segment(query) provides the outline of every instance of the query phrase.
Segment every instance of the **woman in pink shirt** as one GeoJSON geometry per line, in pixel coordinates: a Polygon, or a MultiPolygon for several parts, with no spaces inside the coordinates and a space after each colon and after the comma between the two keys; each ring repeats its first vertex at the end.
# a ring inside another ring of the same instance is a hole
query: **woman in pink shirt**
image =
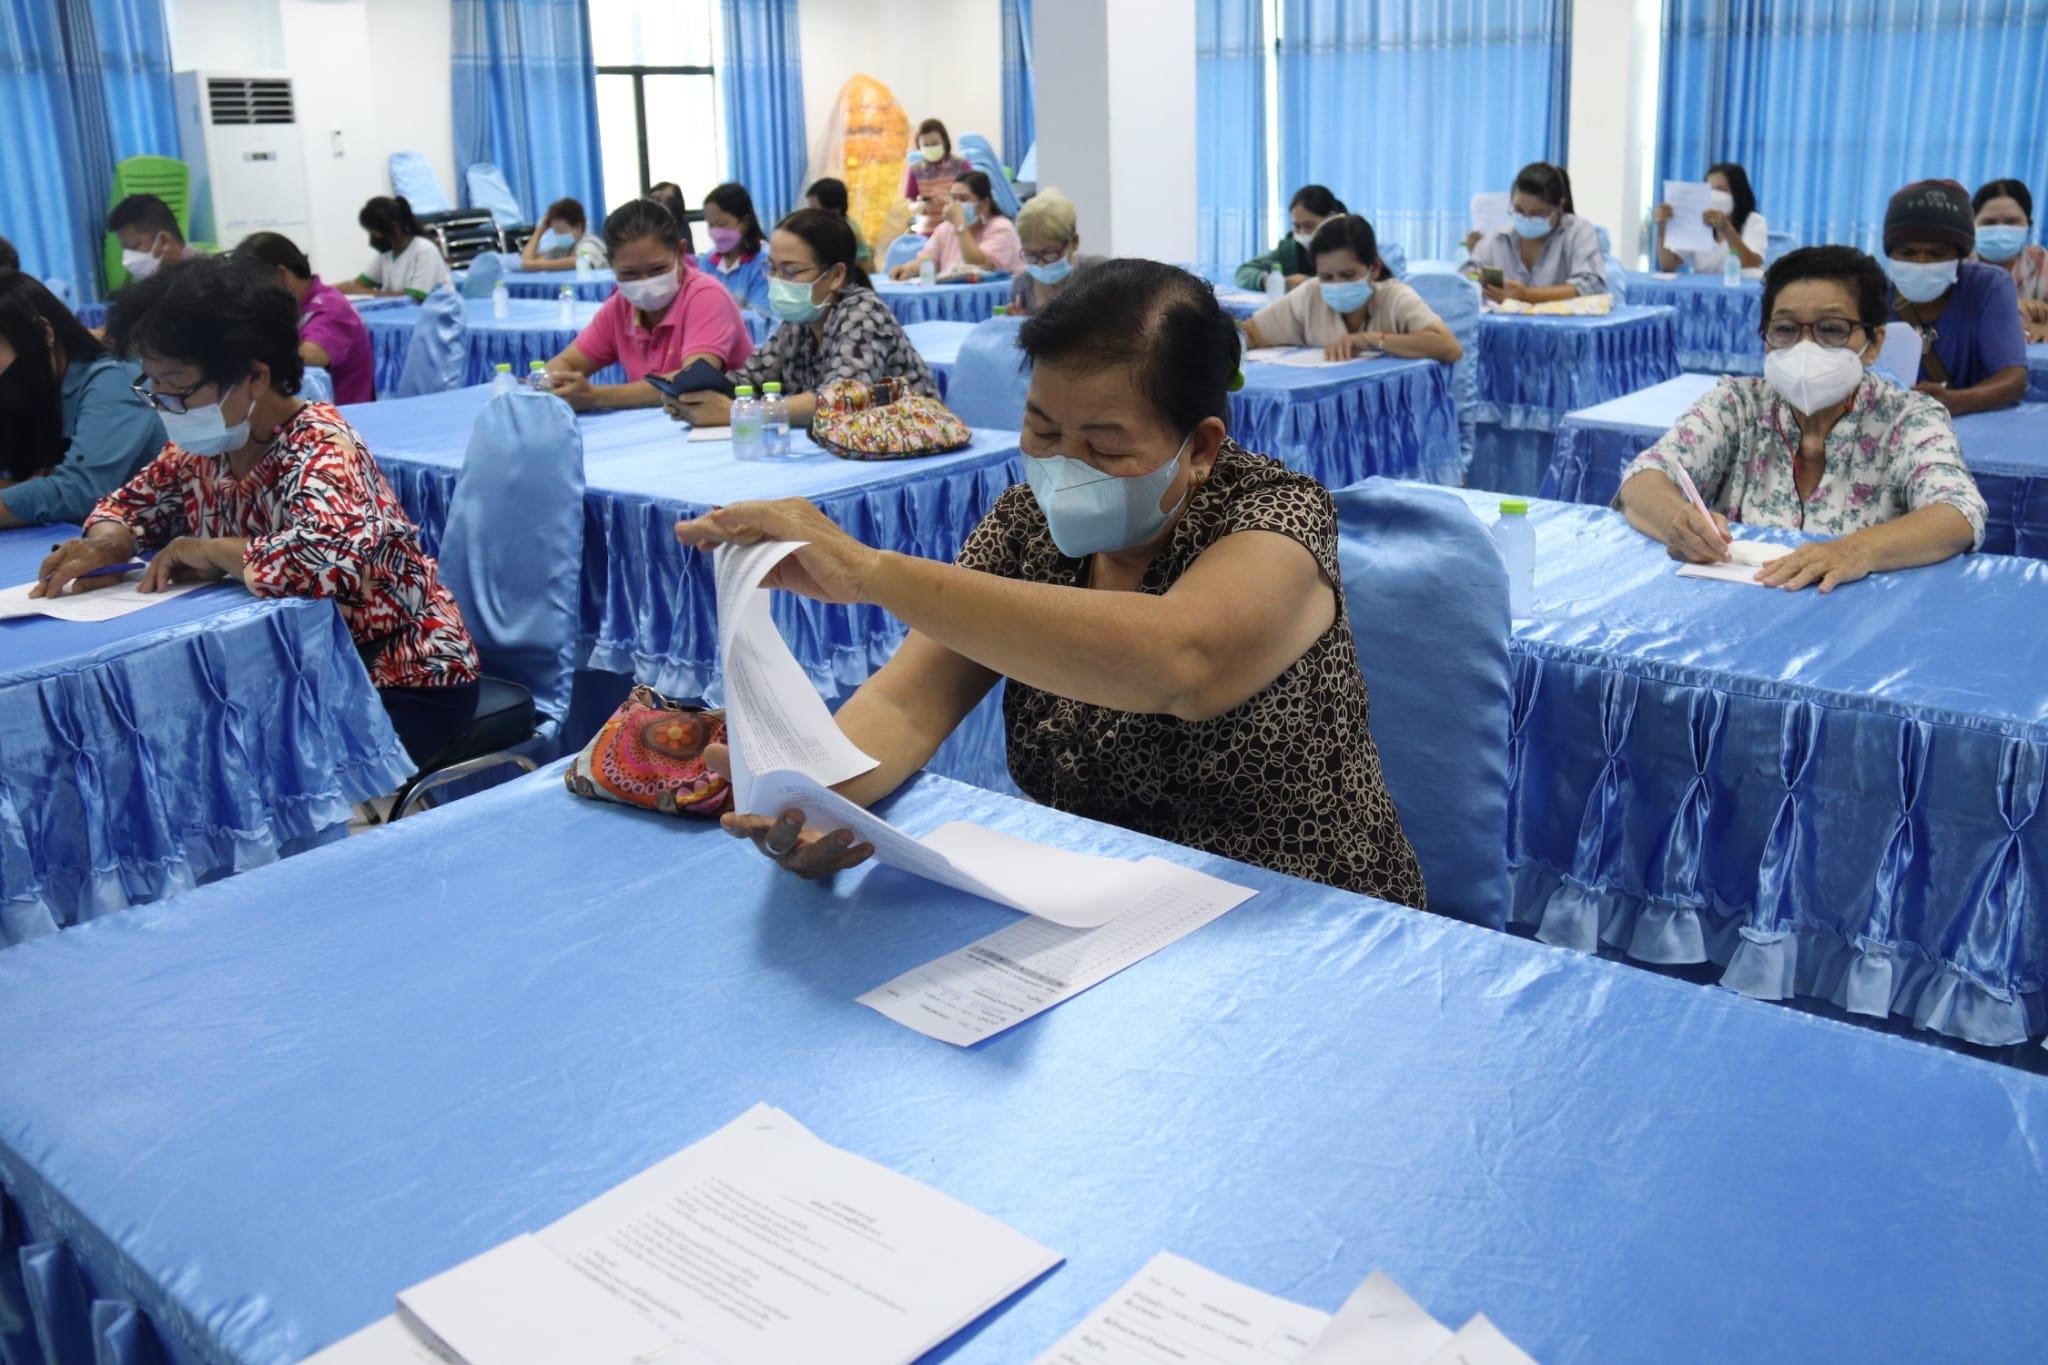
{"type": "Polygon", "coordinates": [[[991,197],[992,186],[985,172],[969,171],[952,182],[947,214],[916,258],[891,270],[891,279],[902,280],[918,275],[921,261],[932,259],[940,276],[964,269],[978,269],[992,275],[1013,275],[1022,269],[1021,247],[1012,221],[997,212],[991,197]]]}
{"type": "Polygon", "coordinates": [[[259,232],[244,239],[232,252],[234,258],[270,272],[280,287],[293,295],[299,308],[300,356],[304,364],[324,368],[331,377],[336,405],[372,402],[376,399],[374,358],[371,339],[358,311],[345,295],[313,274],[307,256],[288,238],[273,232],[259,232]]]}
{"type": "Polygon", "coordinates": [[[643,381],[648,374],[672,375],[701,359],[723,372],[739,367],[754,350],[737,305],[724,286],[685,263],[676,218],[661,204],[643,198],[623,206],[606,219],[603,236],[619,286],[573,343],[552,360],[547,368],[554,392],[577,410],[654,407],[662,404],[663,394],[643,381]],[[623,366],[629,382],[623,385],[592,385],[589,376],[616,362],[623,366]]]}

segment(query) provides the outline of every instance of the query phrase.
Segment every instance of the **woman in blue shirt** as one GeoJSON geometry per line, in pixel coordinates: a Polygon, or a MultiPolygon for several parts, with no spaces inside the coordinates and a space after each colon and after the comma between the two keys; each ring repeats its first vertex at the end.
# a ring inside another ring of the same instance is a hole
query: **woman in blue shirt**
{"type": "Polygon", "coordinates": [[[1883,245],[1892,286],[1890,321],[1909,325],[1922,334],[1922,359],[1916,387],[1937,399],[1955,416],[2017,405],[2024,396],[2027,379],[2025,343],[2014,281],[2002,268],[1964,259],[1975,249],[1975,218],[1968,193],[1954,180],[1928,180],[1907,186],[1892,197],[1884,220],[1883,245]]]}
{"type": "Polygon", "coordinates": [[[703,216],[713,248],[705,271],[725,286],[740,306],[765,315],[769,314],[767,262],[764,236],[748,191],[738,183],[725,183],[714,188],[705,196],[703,216]]]}
{"type": "Polygon", "coordinates": [[[82,520],[102,497],[127,483],[166,443],[165,429],[156,412],[132,391],[134,370],[115,359],[41,283],[19,271],[0,271],[0,528],[82,520]]]}

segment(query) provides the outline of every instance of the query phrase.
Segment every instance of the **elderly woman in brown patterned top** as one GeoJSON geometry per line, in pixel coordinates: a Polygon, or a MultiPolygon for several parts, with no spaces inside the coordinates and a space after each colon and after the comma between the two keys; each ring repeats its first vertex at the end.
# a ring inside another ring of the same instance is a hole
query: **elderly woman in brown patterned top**
{"type": "MultiPolygon", "coordinates": [[[[1339,575],[1334,504],[1320,483],[1239,447],[1227,437],[1227,391],[1239,360],[1238,333],[1203,281],[1152,261],[1110,260],[1079,276],[1019,333],[1032,370],[1022,441],[1028,483],[1004,492],[951,565],[876,550],[848,536],[806,500],[737,504],[676,526],[681,542],[702,548],[768,539],[806,542],[774,570],[767,584],[834,603],[873,602],[912,628],[897,654],[837,712],[839,726],[879,766],[838,789],[864,805],[884,797],[920,768],[1002,677],[1010,774],[1040,803],[1290,874],[1416,906],[1424,905],[1423,878],[1382,778],[1339,575]]],[[[804,829],[800,810],[776,817],[727,815],[724,826],[798,874],[820,877],[863,860],[869,847],[804,829]]]]}

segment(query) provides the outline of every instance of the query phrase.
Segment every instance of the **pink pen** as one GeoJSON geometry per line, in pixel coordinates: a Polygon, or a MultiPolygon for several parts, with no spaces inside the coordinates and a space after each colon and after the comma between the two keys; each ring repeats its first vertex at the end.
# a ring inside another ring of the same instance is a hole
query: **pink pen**
{"type": "Polygon", "coordinates": [[[1668,465],[1685,496],[1700,513],[1707,525],[1719,534],[1719,528],[1712,513],[1683,464],[1673,459],[1668,465]]]}

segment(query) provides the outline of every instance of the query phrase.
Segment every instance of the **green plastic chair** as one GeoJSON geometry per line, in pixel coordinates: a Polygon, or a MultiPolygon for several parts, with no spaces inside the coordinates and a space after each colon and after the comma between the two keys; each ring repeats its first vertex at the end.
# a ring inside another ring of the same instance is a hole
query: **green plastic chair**
{"type": "MultiPolygon", "coordinates": [[[[116,163],[108,208],[133,194],[153,194],[164,201],[177,221],[181,235],[190,236],[190,168],[182,160],[143,154],[116,163]]],[[[109,292],[130,283],[130,276],[121,263],[122,248],[117,237],[109,231],[105,240],[104,263],[109,292]]]]}

